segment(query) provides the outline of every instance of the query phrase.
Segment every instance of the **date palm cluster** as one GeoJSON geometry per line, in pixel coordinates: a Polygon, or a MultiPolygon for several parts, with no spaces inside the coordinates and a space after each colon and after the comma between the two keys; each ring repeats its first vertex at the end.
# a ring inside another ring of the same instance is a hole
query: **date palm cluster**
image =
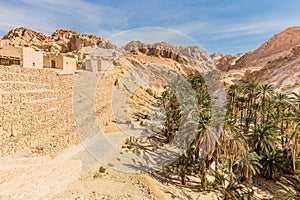
{"type": "MultiPolygon", "coordinates": [[[[198,101],[198,107],[200,114],[199,126],[194,135],[194,141],[184,155],[183,155],[171,165],[166,168],[171,173],[177,174],[180,178],[182,184],[187,184],[188,180],[187,176],[191,175],[198,176],[200,181],[199,187],[204,190],[213,188],[219,190],[223,199],[239,199],[246,196],[253,197],[254,193],[252,187],[254,178],[259,176],[279,182],[284,179],[286,183],[293,183],[299,180],[298,174],[300,169],[300,145],[299,141],[300,131],[300,93],[293,93],[289,95],[281,93],[275,91],[272,85],[251,83],[244,85],[233,84],[227,90],[227,101],[225,122],[220,129],[211,129],[209,125],[212,119],[211,107],[214,100],[208,93],[208,87],[202,77],[196,74],[191,74],[187,78],[196,93],[198,101]],[[208,153],[203,154],[203,144],[216,135],[219,130],[218,140],[208,153]],[[212,181],[208,181],[208,177],[213,177],[212,181]],[[289,178],[295,181],[288,181],[289,178]]],[[[176,135],[179,125],[181,115],[180,106],[173,92],[168,88],[163,94],[160,100],[166,111],[167,120],[163,131],[167,139],[166,142],[170,142],[176,135]]],[[[294,191],[294,194],[299,195],[299,187],[295,187],[291,184],[285,186],[294,191]]]]}

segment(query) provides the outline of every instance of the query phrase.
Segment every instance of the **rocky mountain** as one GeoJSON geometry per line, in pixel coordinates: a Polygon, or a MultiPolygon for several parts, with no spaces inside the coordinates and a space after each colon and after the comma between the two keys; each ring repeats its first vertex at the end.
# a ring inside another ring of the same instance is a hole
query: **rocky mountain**
{"type": "Polygon", "coordinates": [[[211,55],[215,64],[223,73],[224,80],[228,84],[239,82],[240,83],[254,82],[261,83],[268,83],[274,85],[276,89],[285,92],[290,93],[294,91],[299,91],[299,85],[300,76],[299,72],[300,58],[300,26],[295,27],[291,27],[280,33],[276,34],[266,42],[262,44],[259,48],[251,52],[249,52],[239,57],[235,56],[216,54],[211,55]]]}
{"type": "MultiPolygon", "coordinates": [[[[281,56],[283,56],[288,55],[291,49],[292,48],[300,44],[300,26],[294,26],[296,27],[291,27],[280,33],[276,34],[270,39],[268,41],[264,43],[257,49],[252,52],[249,52],[239,58],[234,64],[230,66],[228,70],[233,69],[237,69],[253,67],[264,67],[268,62],[281,56]]],[[[224,62],[224,66],[228,66],[228,62],[224,62]]],[[[223,68],[227,69],[226,67],[223,68]]]]}
{"type": "Polygon", "coordinates": [[[81,49],[82,47],[95,46],[99,46],[111,48],[115,48],[116,46],[107,41],[94,35],[85,34],[81,34],[74,31],[60,29],[55,31],[50,37],[44,34],[24,27],[14,29],[10,30],[1,40],[12,45],[17,45],[22,46],[24,45],[39,49],[48,52],[56,52],[65,53],[70,52],[81,49]]]}
{"type": "Polygon", "coordinates": [[[217,68],[222,71],[227,71],[234,65],[235,65],[237,60],[240,59],[241,56],[243,56],[243,54],[239,54],[233,55],[224,54],[214,53],[215,54],[211,54],[210,56],[217,68]]]}
{"type": "Polygon", "coordinates": [[[300,92],[300,45],[298,45],[290,50],[290,51],[287,55],[283,56],[277,58],[267,62],[267,63],[262,69],[255,71],[251,72],[250,70],[246,71],[243,78],[243,81],[248,82],[260,82],[272,84],[276,90],[285,91],[283,92],[289,93],[296,92],[300,92]]]}

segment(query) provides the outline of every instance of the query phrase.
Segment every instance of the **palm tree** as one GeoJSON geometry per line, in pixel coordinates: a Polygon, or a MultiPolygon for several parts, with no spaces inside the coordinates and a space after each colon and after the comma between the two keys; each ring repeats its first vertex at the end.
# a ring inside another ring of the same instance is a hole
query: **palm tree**
{"type": "Polygon", "coordinates": [[[171,89],[168,89],[164,91],[161,96],[160,101],[164,108],[166,113],[166,120],[165,125],[163,129],[163,132],[166,137],[166,142],[168,143],[172,141],[175,136],[178,129],[181,117],[179,106],[179,103],[174,93],[171,89]]]}
{"type": "Polygon", "coordinates": [[[257,98],[258,92],[258,84],[253,83],[249,83],[246,87],[244,87],[243,91],[245,96],[247,97],[249,101],[248,102],[247,109],[249,113],[251,111],[251,107],[255,102],[257,98]]]}
{"type": "Polygon", "coordinates": [[[282,199],[300,199],[300,178],[295,176],[287,175],[286,175],[282,177],[281,178],[279,182],[276,182],[284,189],[279,190],[276,195],[275,198],[282,199]]]}
{"type": "Polygon", "coordinates": [[[196,148],[195,155],[196,159],[201,159],[201,184],[203,189],[206,190],[207,186],[207,181],[206,176],[207,166],[206,168],[208,156],[209,153],[206,148],[207,143],[209,143],[209,137],[214,134],[214,133],[211,128],[208,127],[209,120],[209,116],[201,112],[200,114],[201,116],[200,120],[199,131],[195,138],[195,150],[196,148]],[[202,148],[200,152],[200,150],[201,146],[202,148]]]}
{"type": "Polygon", "coordinates": [[[256,151],[260,156],[263,152],[267,152],[275,149],[277,142],[277,132],[278,132],[276,127],[270,124],[261,124],[254,128],[254,129],[250,134],[248,137],[248,141],[251,148],[252,147],[254,151],[256,151]]]}
{"type": "Polygon", "coordinates": [[[254,83],[249,83],[244,89],[243,91],[245,96],[246,96],[247,101],[246,112],[245,125],[244,134],[246,134],[247,135],[249,131],[251,121],[253,120],[253,115],[252,117],[253,111],[253,105],[255,104],[258,97],[258,85],[254,83]]]}
{"type": "Polygon", "coordinates": [[[202,94],[207,92],[207,86],[206,86],[204,78],[199,74],[190,74],[187,78],[188,81],[191,85],[193,89],[197,93],[202,94]]]}
{"type": "Polygon", "coordinates": [[[195,144],[195,157],[198,158],[199,158],[200,153],[200,149],[202,144],[207,136],[209,121],[210,123],[210,116],[203,112],[200,112],[200,116],[199,127],[196,133],[194,142],[195,144]]]}
{"type": "Polygon", "coordinates": [[[274,90],[272,85],[268,84],[264,84],[260,86],[259,87],[259,93],[261,97],[262,116],[262,123],[266,122],[265,121],[266,107],[266,103],[269,98],[274,94],[274,90]]]}
{"type": "Polygon", "coordinates": [[[293,106],[292,110],[293,110],[292,114],[291,115],[293,116],[289,116],[288,120],[293,122],[293,127],[291,132],[291,136],[289,138],[286,142],[286,145],[289,145],[292,159],[293,165],[293,169],[295,173],[296,169],[296,162],[297,162],[300,151],[299,147],[300,127],[300,92],[298,93],[293,92],[291,98],[290,96],[290,100],[293,106]]]}
{"type": "Polygon", "coordinates": [[[243,156],[236,160],[234,164],[233,165],[233,172],[238,175],[238,176],[241,181],[246,180],[251,180],[253,176],[254,176],[260,173],[260,168],[261,170],[262,166],[259,162],[260,160],[260,156],[259,156],[254,152],[246,152],[243,156]]]}
{"type": "Polygon", "coordinates": [[[238,157],[242,156],[246,150],[246,141],[244,135],[239,131],[237,129],[234,125],[235,124],[225,123],[224,126],[223,131],[222,138],[220,138],[220,143],[223,144],[223,149],[225,158],[228,160],[229,181],[232,182],[233,180],[233,166],[234,160],[238,157]]]}
{"type": "MultiPolygon", "coordinates": [[[[205,147],[209,142],[213,132],[208,125],[212,120],[210,110],[212,100],[207,91],[207,87],[202,77],[198,75],[189,75],[188,79],[196,93],[200,115],[199,126],[195,135],[195,139],[186,154],[177,161],[178,172],[181,178],[182,183],[186,185],[186,174],[192,172],[200,175],[202,186],[205,190],[207,187],[207,170],[209,162],[215,160],[215,171],[217,175],[220,171],[220,168],[225,167],[225,170],[228,174],[229,185],[221,184],[224,199],[225,198],[241,198],[243,188],[251,189],[252,185],[248,185],[254,176],[261,174],[267,178],[274,178],[274,175],[289,172],[292,168],[296,171],[296,165],[300,150],[298,149],[300,133],[300,94],[293,94],[291,98],[284,94],[274,94],[274,90],[272,86],[268,84],[259,85],[251,83],[239,91],[239,85],[231,85],[228,90],[227,118],[222,128],[222,132],[218,141],[213,150],[208,152],[205,147]]],[[[163,99],[162,104],[167,112],[167,119],[165,129],[166,136],[171,139],[175,135],[179,125],[180,119],[180,115],[179,104],[174,94],[169,90],[162,94],[163,99]]],[[[225,176],[221,177],[222,181],[225,176]]]]}
{"type": "Polygon", "coordinates": [[[292,93],[293,96],[290,98],[296,107],[297,107],[299,113],[300,111],[300,92],[297,93],[295,92],[292,93]]]}
{"type": "Polygon", "coordinates": [[[253,121],[254,128],[255,127],[256,127],[259,120],[259,112],[261,112],[262,108],[260,104],[261,103],[254,103],[252,107],[253,108],[253,112],[252,116],[251,121],[253,121]]]}
{"type": "MultiPolygon", "coordinates": [[[[221,199],[226,200],[240,200],[245,199],[245,198],[247,195],[249,200],[251,193],[251,192],[248,188],[241,184],[236,181],[232,181],[227,185],[226,186],[222,185],[217,186],[216,188],[221,194],[221,199]]],[[[219,197],[218,199],[220,199],[219,197]]]]}
{"type": "Polygon", "coordinates": [[[291,141],[290,147],[291,151],[292,162],[293,166],[293,170],[295,173],[296,169],[296,163],[298,159],[298,156],[300,152],[300,149],[298,147],[299,143],[300,131],[300,120],[298,119],[299,120],[297,124],[296,124],[291,136],[289,140],[290,141],[291,141]]]}
{"type": "Polygon", "coordinates": [[[230,86],[228,90],[229,102],[228,101],[229,105],[230,112],[235,113],[235,109],[234,111],[236,97],[239,91],[239,86],[237,84],[234,84],[230,85],[230,86]]]}
{"type": "Polygon", "coordinates": [[[287,110],[289,106],[289,102],[288,101],[289,99],[287,95],[279,93],[275,97],[275,101],[276,113],[273,115],[278,117],[277,118],[278,127],[280,131],[281,138],[281,142],[282,148],[284,148],[285,140],[285,139],[287,136],[285,133],[286,129],[285,128],[285,118],[286,110],[287,110]]]}
{"type": "Polygon", "coordinates": [[[276,113],[275,110],[276,107],[275,102],[274,96],[271,97],[273,98],[267,99],[267,100],[265,104],[265,116],[266,120],[265,118],[265,123],[270,123],[270,120],[272,120],[272,116],[276,113]]]}
{"type": "MultiPolygon", "coordinates": [[[[246,107],[246,103],[247,101],[245,97],[239,96],[236,99],[236,104],[235,102],[238,112],[239,110],[240,120],[239,118],[240,122],[240,125],[242,125],[244,120],[244,111],[246,107]]],[[[236,117],[235,120],[236,122],[236,117]]]]}
{"type": "Polygon", "coordinates": [[[243,88],[243,91],[245,95],[248,95],[246,96],[250,99],[250,103],[253,103],[254,98],[256,95],[258,91],[258,84],[254,83],[249,83],[248,85],[243,88]]]}
{"type": "Polygon", "coordinates": [[[270,151],[264,152],[263,156],[261,160],[261,165],[263,166],[261,171],[263,176],[268,179],[272,177],[276,174],[280,175],[281,174],[286,170],[286,163],[287,161],[282,151],[278,150],[273,150],[275,151],[270,151]]]}

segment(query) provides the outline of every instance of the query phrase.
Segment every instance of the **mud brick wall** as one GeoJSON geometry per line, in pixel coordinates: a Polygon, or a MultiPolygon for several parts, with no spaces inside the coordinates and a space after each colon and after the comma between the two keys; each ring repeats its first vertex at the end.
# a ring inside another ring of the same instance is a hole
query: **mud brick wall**
{"type": "Polygon", "coordinates": [[[18,67],[10,67],[0,66],[0,143],[1,147],[0,152],[0,156],[16,155],[29,156],[49,155],[54,156],[73,144],[79,143],[80,139],[76,131],[73,118],[72,101],[72,93],[75,75],[66,75],[62,76],[58,75],[51,69],[29,69],[18,67]]]}

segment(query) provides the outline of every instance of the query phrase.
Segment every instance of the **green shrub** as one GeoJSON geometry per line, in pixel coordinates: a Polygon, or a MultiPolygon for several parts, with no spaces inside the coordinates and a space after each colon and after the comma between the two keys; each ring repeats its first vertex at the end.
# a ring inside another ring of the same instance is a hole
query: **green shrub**
{"type": "Polygon", "coordinates": [[[99,169],[100,174],[101,173],[105,173],[105,169],[106,170],[102,165],[99,169]]]}

